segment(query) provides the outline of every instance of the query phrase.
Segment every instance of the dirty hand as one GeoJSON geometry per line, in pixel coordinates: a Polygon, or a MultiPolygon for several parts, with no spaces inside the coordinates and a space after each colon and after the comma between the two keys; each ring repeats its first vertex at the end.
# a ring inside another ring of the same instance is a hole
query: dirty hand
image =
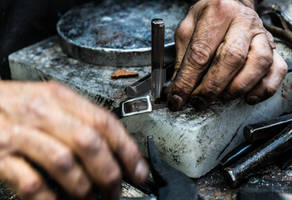
{"type": "Polygon", "coordinates": [[[180,110],[187,101],[195,105],[199,102],[209,102],[215,99],[219,95],[224,92],[228,93],[232,97],[239,97],[244,96],[248,104],[255,104],[272,96],[276,91],[287,72],[287,65],[281,56],[276,52],[272,36],[264,28],[261,20],[252,7],[254,1],[246,0],[241,2],[236,0],[201,0],[190,9],[186,17],[181,23],[178,28],[175,35],[177,55],[174,79],[168,95],[168,101],[169,107],[173,110],[180,110]]]}
{"type": "Polygon", "coordinates": [[[30,162],[34,163],[46,170],[67,192],[78,198],[86,197],[94,183],[102,190],[103,199],[119,199],[120,186],[122,173],[120,165],[134,183],[141,183],[148,176],[148,168],[133,140],[129,137],[119,121],[107,111],[91,103],[65,87],[55,82],[38,83],[0,82],[0,167],[0,180],[9,184],[23,199],[36,200],[51,200],[56,198],[55,194],[50,190],[39,173],[33,168],[30,162]]]}

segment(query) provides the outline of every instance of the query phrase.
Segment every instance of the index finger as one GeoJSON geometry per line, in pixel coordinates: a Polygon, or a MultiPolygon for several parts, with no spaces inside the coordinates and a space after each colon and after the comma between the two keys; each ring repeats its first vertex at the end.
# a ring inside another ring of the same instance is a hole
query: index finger
{"type": "Polygon", "coordinates": [[[176,110],[180,110],[187,100],[194,88],[201,78],[202,74],[207,68],[217,48],[222,41],[231,21],[231,17],[229,16],[233,13],[228,11],[230,6],[230,5],[221,3],[220,1],[210,1],[202,10],[204,11],[200,16],[191,40],[187,48],[185,55],[181,64],[180,70],[177,74],[169,93],[168,98],[168,102],[171,109],[176,110]],[[219,5],[220,9],[214,9],[218,7],[219,5]],[[214,6],[213,4],[219,4],[214,6]]]}

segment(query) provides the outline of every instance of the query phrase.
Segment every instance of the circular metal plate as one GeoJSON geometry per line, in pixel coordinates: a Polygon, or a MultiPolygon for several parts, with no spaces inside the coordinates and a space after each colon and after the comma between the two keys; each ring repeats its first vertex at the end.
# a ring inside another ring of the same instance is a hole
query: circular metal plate
{"type": "Polygon", "coordinates": [[[165,0],[104,0],[102,1],[89,3],[80,7],[74,8],[61,17],[57,25],[57,30],[59,35],[62,39],[61,45],[64,52],[77,59],[90,63],[99,65],[124,66],[143,66],[151,64],[151,20],[154,18],[160,18],[164,19],[166,28],[165,31],[166,62],[174,59],[174,33],[178,24],[184,17],[188,9],[188,5],[182,1],[176,0],[171,1],[165,0]]]}

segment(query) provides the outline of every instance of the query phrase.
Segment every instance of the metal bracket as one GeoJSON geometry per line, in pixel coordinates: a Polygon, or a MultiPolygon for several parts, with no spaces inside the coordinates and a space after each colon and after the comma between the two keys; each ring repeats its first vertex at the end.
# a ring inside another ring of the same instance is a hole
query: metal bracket
{"type": "Polygon", "coordinates": [[[135,115],[139,114],[152,112],[152,108],[151,99],[149,95],[141,97],[139,97],[131,99],[126,101],[121,104],[121,111],[122,117],[126,117],[135,115]]]}

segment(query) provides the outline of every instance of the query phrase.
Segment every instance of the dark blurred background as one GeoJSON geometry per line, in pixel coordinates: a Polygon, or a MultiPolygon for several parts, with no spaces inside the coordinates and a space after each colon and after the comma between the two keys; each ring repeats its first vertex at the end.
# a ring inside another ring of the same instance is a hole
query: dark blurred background
{"type": "Polygon", "coordinates": [[[2,79],[10,79],[10,73],[8,63],[7,56],[13,52],[24,47],[48,37],[56,33],[56,23],[59,17],[65,12],[69,9],[76,5],[87,2],[89,0],[65,0],[67,1],[59,0],[1,0],[0,3],[0,69],[0,75],[2,79]]]}

